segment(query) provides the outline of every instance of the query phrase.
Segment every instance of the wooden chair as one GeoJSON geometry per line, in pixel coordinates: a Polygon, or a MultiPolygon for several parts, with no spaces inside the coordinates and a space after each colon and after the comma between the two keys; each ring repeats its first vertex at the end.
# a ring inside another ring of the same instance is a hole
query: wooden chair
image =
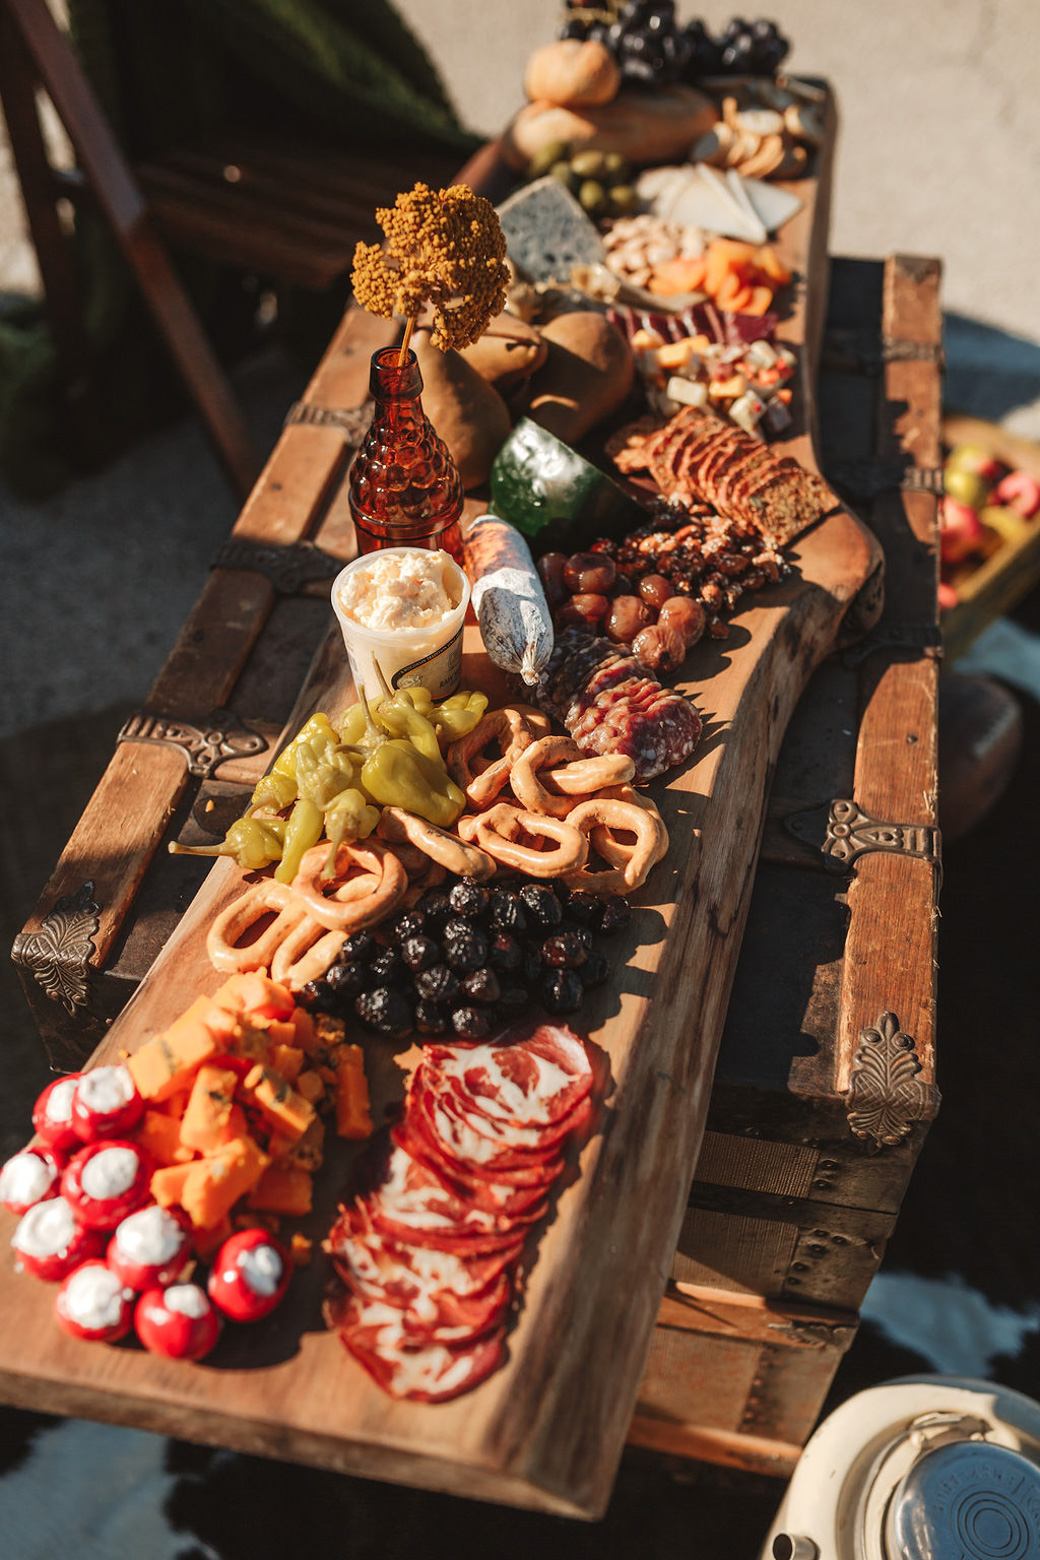
{"type": "Polygon", "coordinates": [[[378,237],[373,210],[419,178],[442,184],[453,181],[457,154],[429,143],[381,157],[339,153],[311,144],[234,130],[208,142],[176,148],[133,169],[121,150],[71,46],[43,0],[0,0],[0,93],[41,274],[66,402],[82,445],[98,445],[90,356],[73,259],[60,220],[58,201],[90,194],[106,217],[175,362],[234,489],[244,499],[260,469],[239,404],[164,245],[304,288],[324,290],[348,272],[357,239],[378,237]],[[51,167],[38,116],[36,94],[41,86],[50,98],[76,152],[77,168],[70,173],[51,167]]]}

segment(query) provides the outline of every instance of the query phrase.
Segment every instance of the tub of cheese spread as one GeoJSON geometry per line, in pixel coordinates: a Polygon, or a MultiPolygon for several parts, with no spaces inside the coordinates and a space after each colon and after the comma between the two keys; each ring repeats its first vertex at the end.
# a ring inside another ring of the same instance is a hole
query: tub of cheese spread
{"type": "Polygon", "coordinates": [[[376,664],[391,689],[425,686],[437,700],[450,696],[458,686],[461,673],[463,627],[471,589],[465,573],[446,551],[399,547],[366,554],[345,567],[332,583],[332,604],[340,625],[355,684],[372,701],[384,694],[376,664]]]}

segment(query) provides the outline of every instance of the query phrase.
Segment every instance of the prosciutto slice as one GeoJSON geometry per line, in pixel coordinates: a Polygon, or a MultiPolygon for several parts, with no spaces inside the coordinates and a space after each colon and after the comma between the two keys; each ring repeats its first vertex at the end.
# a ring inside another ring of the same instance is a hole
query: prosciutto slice
{"type": "Polygon", "coordinates": [[[343,1209],[327,1243],[343,1288],[328,1311],[346,1347],[389,1395],[425,1402],[443,1402],[475,1386],[503,1362],[505,1324],[518,1301],[524,1248],[531,1231],[548,1210],[551,1189],[563,1167],[566,1139],[585,1129],[591,1117],[592,1072],[583,1043],[566,1027],[546,1024],[488,1043],[427,1046],[407,1094],[403,1119],[391,1129],[388,1154],[376,1167],[376,1182],[343,1209]]]}

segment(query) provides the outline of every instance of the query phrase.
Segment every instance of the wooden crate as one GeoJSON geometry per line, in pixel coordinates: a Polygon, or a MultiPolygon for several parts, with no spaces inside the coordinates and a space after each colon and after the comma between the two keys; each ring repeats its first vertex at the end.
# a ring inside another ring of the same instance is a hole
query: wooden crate
{"type": "MultiPolygon", "coordinates": [[[[850,797],[874,817],[924,838],[934,827],[935,771],[934,494],[917,474],[938,463],[938,267],[898,260],[834,266],[829,369],[822,384],[824,450],[854,501],[862,467],[875,482],[901,468],[906,486],[878,490],[869,508],[894,570],[885,613],[873,637],[822,666],[799,707],[777,769],[758,878],[714,1091],[708,1132],[633,1424],[632,1438],[663,1450],[773,1472],[789,1472],[854,1330],[856,1310],[878,1261],[935,1103],[932,1052],[932,941],[936,870],[917,856],[861,856],[854,877],[832,876],[820,850],[829,802],[850,797]],[[859,1033],[888,1010],[897,1014],[923,1068],[902,1107],[908,1129],[875,1154],[850,1125],[849,1085],[862,1092],[859,1033]],[[872,375],[869,342],[904,344],[872,375]],[[850,330],[868,344],[855,364],[840,360],[850,330]]],[[[218,837],[263,769],[300,690],[327,624],[327,578],[350,554],[352,540],[341,485],[358,423],[338,410],[361,401],[371,353],[390,334],[384,322],[357,319],[335,341],[284,435],[148,700],[149,717],[131,725],[15,949],[23,982],[55,1068],[75,1067],[91,1052],[167,940],[204,878],[208,863],[165,854],[166,840],[218,837]],[[96,868],[84,884],[81,845],[88,839],[96,868]]]]}
{"type": "MultiPolygon", "coordinates": [[[[955,606],[943,613],[942,626],[946,655],[951,661],[964,654],[983,631],[1025,598],[1040,579],[1040,514],[1013,539],[1003,540],[986,558],[959,566],[954,579],[959,598],[955,606]]],[[[1014,469],[1021,469],[1040,480],[1040,445],[1016,436],[988,421],[963,415],[949,415],[943,422],[943,441],[948,448],[965,442],[980,446],[1014,469]]]]}
{"type": "Polygon", "coordinates": [[[938,1101],[934,1051],[934,957],[940,860],[936,818],[936,708],[939,646],[936,606],[936,508],[940,471],[940,318],[937,262],[896,257],[885,263],[834,261],[819,394],[823,469],[876,531],[886,550],[888,581],[882,618],[867,638],[828,659],[812,678],[788,729],[773,785],[756,882],[716,1070],[707,1130],[630,1438],[667,1453],[787,1475],[815,1421],[884,1250],[938,1101]],[[859,855],[850,874],[821,850],[835,799],[853,802],[876,821],[858,825],[867,842],[890,847],[859,855]],[[898,1016],[899,1033],[877,1026],[885,1012],[898,1016]]]}

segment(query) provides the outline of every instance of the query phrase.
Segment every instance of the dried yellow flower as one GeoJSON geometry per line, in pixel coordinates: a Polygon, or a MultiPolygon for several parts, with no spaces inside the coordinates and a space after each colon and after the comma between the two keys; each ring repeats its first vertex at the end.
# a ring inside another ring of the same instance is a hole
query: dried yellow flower
{"type": "Polygon", "coordinates": [[[387,238],[384,245],[358,243],[351,277],[355,298],[363,308],[382,317],[401,315],[414,320],[427,303],[434,308],[432,343],[443,351],[468,346],[479,338],[492,318],[504,308],[508,273],[505,263],[506,242],[493,205],[463,184],[435,192],[421,181],[409,192],[399,193],[393,207],[377,209],[376,218],[387,238]]]}

